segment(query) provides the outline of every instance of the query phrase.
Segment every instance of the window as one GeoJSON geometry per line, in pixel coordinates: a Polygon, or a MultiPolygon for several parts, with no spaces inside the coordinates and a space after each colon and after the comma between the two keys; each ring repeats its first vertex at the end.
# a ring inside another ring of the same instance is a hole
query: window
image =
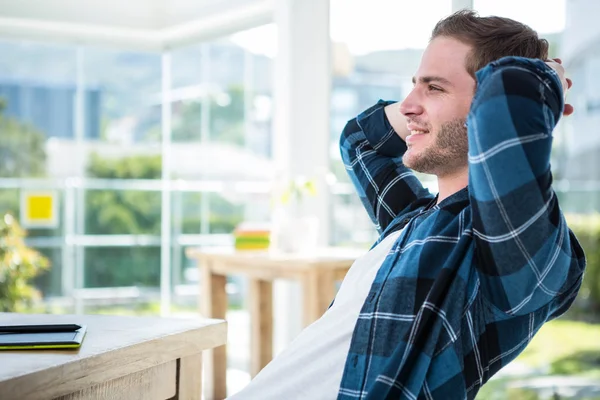
{"type": "Polygon", "coordinates": [[[231,232],[241,220],[266,221],[270,213],[271,117],[270,57],[250,53],[227,37],[212,42],[181,48],[166,54],[0,40],[0,127],[0,209],[19,216],[21,195],[29,189],[53,190],[58,207],[58,223],[53,228],[28,228],[27,244],[51,258],[52,268],[35,281],[54,312],[100,312],[117,307],[151,313],[157,312],[165,234],[169,236],[171,290],[177,306],[196,308],[197,279],[196,266],[185,255],[186,247],[202,245],[222,245],[231,243],[231,232]],[[167,173],[172,179],[169,192],[164,192],[163,175],[165,155],[171,156],[167,173]],[[163,104],[171,107],[170,130],[163,120],[163,104]],[[172,75],[170,90],[163,92],[163,77],[167,71],[172,75]],[[170,228],[163,229],[165,211],[169,216],[170,228]],[[170,143],[163,141],[163,134],[170,135],[170,143]]]}

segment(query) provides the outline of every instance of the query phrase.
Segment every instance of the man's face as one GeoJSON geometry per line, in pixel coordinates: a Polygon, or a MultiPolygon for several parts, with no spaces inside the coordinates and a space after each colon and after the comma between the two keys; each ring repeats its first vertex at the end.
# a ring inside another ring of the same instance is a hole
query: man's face
{"type": "Polygon", "coordinates": [[[465,62],[471,47],[455,39],[446,37],[437,37],[430,42],[422,57],[420,65],[413,80],[414,88],[400,106],[400,112],[408,119],[408,129],[412,132],[406,139],[408,149],[403,158],[403,162],[407,167],[420,172],[442,176],[457,172],[467,167],[468,144],[465,124],[475,89],[475,79],[466,71],[465,62]]]}

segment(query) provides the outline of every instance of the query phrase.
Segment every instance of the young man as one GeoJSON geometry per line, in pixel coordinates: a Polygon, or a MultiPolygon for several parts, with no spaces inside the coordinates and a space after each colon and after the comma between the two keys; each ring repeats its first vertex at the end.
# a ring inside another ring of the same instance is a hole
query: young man
{"type": "Polygon", "coordinates": [[[464,10],[437,23],[414,80],[414,88],[400,105],[381,101],[348,123],[341,137],[342,158],[364,204],[382,236],[369,253],[358,259],[349,271],[330,309],[316,322],[307,328],[234,399],[473,399],[482,385],[525,348],[542,324],[561,314],[570,306],[580,286],[585,263],[584,254],[565,221],[551,186],[550,156],[553,130],[561,114],[571,114],[573,107],[564,104],[564,93],[570,85],[559,62],[547,61],[548,44],[531,29],[513,20],[495,17],[483,18],[464,10]],[[438,176],[439,192],[435,197],[423,188],[410,169],[438,176]]]}

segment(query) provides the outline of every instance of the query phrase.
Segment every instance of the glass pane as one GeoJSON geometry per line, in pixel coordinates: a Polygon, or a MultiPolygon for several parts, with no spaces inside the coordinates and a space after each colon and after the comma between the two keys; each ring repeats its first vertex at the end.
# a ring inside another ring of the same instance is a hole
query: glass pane
{"type": "Polygon", "coordinates": [[[85,48],[84,72],[87,86],[98,90],[98,98],[85,105],[94,110],[94,117],[85,122],[97,132],[95,139],[105,143],[101,146],[97,143],[90,150],[103,158],[132,157],[137,154],[160,156],[160,148],[147,144],[161,142],[161,55],[154,53],[130,52],[96,48],[85,48]],[[135,147],[123,148],[123,145],[134,145],[135,147]]]}
{"type": "Polygon", "coordinates": [[[171,78],[172,88],[188,88],[178,93],[182,96],[189,95],[200,95],[203,87],[199,86],[203,72],[202,68],[204,58],[209,59],[210,47],[205,44],[199,44],[175,49],[170,52],[171,58],[171,78]]]}
{"type": "Polygon", "coordinates": [[[0,40],[0,52],[3,56],[0,60],[0,77],[4,80],[9,80],[15,83],[35,82],[50,82],[57,84],[73,83],[76,75],[76,50],[74,46],[51,43],[0,40]]]}
{"type": "Polygon", "coordinates": [[[89,247],[84,250],[84,280],[83,301],[85,313],[92,314],[125,315],[158,315],[160,311],[160,268],[161,252],[159,246],[138,246],[133,245],[120,247],[89,247]]]}
{"type": "Polygon", "coordinates": [[[252,53],[242,46],[227,38],[199,45],[182,48],[172,52],[171,61],[173,78],[171,95],[172,117],[172,147],[173,177],[181,179],[216,179],[221,180],[270,179],[272,169],[271,160],[271,86],[270,71],[272,60],[265,55],[252,53]]]}
{"type": "Polygon", "coordinates": [[[242,196],[228,196],[227,198],[219,194],[211,193],[197,193],[179,192],[174,194],[173,207],[173,222],[175,231],[184,234],[198,234],[203,233],[203,227],[205,223],[209,233],[213,234],[232,233],[235,228],[244,218],[245,203],[239,201],[242,196]],[[203,207],[209,212],[203,216],[203,207]],[[203,200],[208,203],[203,206],[203,200]],[[237,197],[238,201],[233,198],[237,197]]]}
{"type": "Polygon", "coordinates": [[[135,286],[144,287],[159,287],[160,277],[160,247],[126,246],[128,247],[89,247],[85,249],[84,255],[85,259],[84,266],[84,288],[119,287],[135,286]]]}
{"type": "Polygon", "coordinates": [[[85,196],[85,233],[93,235],[113,235],[117,234],[148,235],[161,235],[161,193],[154,191],[124,190],[88,190],[85,196]]]}
{"type": "Polygon", "coordinates": [[[600,191],[591,189],[589,190],[580,190],[558,191],[557,192],[562,211],[567,214],[594,214],[600,212],[600,191]]]}
{"type": "Polygon", "coordinates": [[[44,298],[62,296],[62,254],[63,250],[61,246],[62,238],[56,237],[53,241],[54,247],[37,248],[36,250],[46,257],[50,262],[50,268],[42,273],[34,280],[34,284],[40,291],[44,298]]]}
{"type": "Polygon", "coordinates": [[[3,210],[2,214],[10,213],[14,217],[18,219],[20,210],[20,193],[19,189],[0,189],[0,210],[3,210]]]}
{"type": "Polygon", "coordinates": [[[333,246],[352,247],[360,247],[368,250],[377,238],[377,232],[374,226],[363,207],[357,195],[353,192],[350,194],[337,194],[331,196],[331,208],[332,224],[331,241],[333,246]]]}
{"type": "Polygon", "coordinates": [[[53,176],[57,155],[53,146],[55,139],[74,138],[74,115],[76,51],[74,47],[50,44],[14,41],[0,41],[0,119],[0,177],[36,177],[53,176]]]}

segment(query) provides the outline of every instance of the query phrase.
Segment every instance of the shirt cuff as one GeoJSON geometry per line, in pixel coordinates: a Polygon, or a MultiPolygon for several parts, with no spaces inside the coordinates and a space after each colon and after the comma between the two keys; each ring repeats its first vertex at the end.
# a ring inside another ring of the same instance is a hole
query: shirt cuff
{"type": "Polygon", "coordinates": [[[395,131],[392,127],[385,113],[384,108],[388,105],[395,103],[395,101],[389,101],[379,100],[376,104],[365,111],[357,117],[357,121],[371,147],[380,154],[390,157],[400,157],[406,152],[407,148],[406,144],[395,131]]]}

